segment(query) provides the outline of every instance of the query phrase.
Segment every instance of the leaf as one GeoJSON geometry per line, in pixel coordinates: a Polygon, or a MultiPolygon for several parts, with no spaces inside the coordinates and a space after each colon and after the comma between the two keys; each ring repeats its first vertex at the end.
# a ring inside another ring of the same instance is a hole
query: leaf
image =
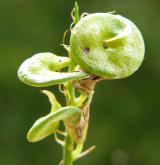
{"type": "Polygon", "coordinates": [[[87,73],[82,71],[76,72],[64,73],[66,72],[57,72],[61,69],[69,65],[70,63],[70,58],[66,57],[61,57],[51,53],[39,53],[24,61],[20,67],[18,71],[18,76],[22,82],[23,82],[29,85],[37,87],[43,87],[61,83],[65,82],[69,80],[75,80],[88,76],[88,74],[87,73]]]}
{"type": "MultiPolygon", "coordinates": [[[[73,9],[71,13],[71,17],[72,17],[74,25],[75,24],[77,24],[80,18],[79,17],[79,7],[77,1],[76,1],[73,9]]],[[[72,26],[72,25],[71,24],[71,26],[72,26]]]]}
{"type": "Polygon", "coordinates": [[[75,3],[75,8],[74,6],[75,13],[74,20],[75,24],[78,23],[79,19],[79,7],[77,1],[75,3]]]}
{"type": "Polygon", "coordinates": [[[64,120],[64,121],[68,119],[70,117],[74,115],[75,115],[77,119],[77,117],[78,115],[80,119],[81,111],[79,108],[72,106],[67,106],[69,107],[64,107],[55,112],[51,112],[51,113],[37,120],[33,125],[29,131],[27,135],[27,138],[29,142],[35,142],[39,141],[52,134],[55,132],[58,125],[59,121],[64,120]]]}
{"type": "Polygon", "coordinates": [[[51,112],[54,112],[61,108],[61,105],[60,104],[57,100],[54,94],[48,90],[42,90],[42,93],[46,95],[49,99],[49,101],[51,104],[51,112]]]}

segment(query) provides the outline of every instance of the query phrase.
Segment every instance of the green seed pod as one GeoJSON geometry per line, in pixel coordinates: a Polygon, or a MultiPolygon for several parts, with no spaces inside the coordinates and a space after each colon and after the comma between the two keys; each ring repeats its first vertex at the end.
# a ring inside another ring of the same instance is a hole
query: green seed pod
{"type": "Polygon", "coordinates": [[[71,36],[70,43],[71,53],[75,60],[80,66],[84,70],[91,74],[102,77],[108,79],[117,79],[127,77],[134,73],[138,69],[142,62],[144,57],[144,42],[141,34],[137,27],[129,20],[121,16],[107,13],[94,13],[96,14],[91,14],[81,19],[74,27],[71,32],[71,36]]]}
{"type": "Polygon", "coordinates": [[[30,58],[24,61],[21,65],[18,71],[18,76],[22,82],[23,82],[29,85],[37,87],[41,87],[48,86],[65,82],[69,80],[75,80],[88,76],[88,74],[82,71],[76,72],[64,73],[66,72],[57,72],[61,69],[69,65],[71,61],[70,58],[66,57],[61,57],[49,52],[45,52],[47,53],[40,53],[36,54],[30,58]]]}
{"type": "Polygon", "coordinates": [[[39,141],[52,134],[56,131],[59,121],[66,120],[70,117],[74,115],[78,116],[80,119],[81,114],[81,110],[79,108],[72,106],[67,106],[69,107],[64,107],[55,112],[51,112],[51,113],[43,117],[42,117],[36,121],[30,129],[27,135],[27,138],[29,142],[35,142],[39,141]]]}

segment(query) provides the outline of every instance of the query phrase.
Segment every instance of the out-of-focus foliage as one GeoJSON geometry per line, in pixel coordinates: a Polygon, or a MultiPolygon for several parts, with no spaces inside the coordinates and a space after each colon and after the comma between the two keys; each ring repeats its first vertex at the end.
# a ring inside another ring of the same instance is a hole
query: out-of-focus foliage
{"type": "MultiPolygon", "coordinates": [[[[140,29],[144,37],[146,48],[146,57],[142,66],[134,75],[126,79],[100,82],[95,89],[95,94],[91,108],[91,114],[90,127],[86,147],[96,143],[97,149],[90,155],[76,162],[77,165],[91,165],[95,164],[100,165],[160,165],[160,123],[160,63],[159,47],[160,29],[160,2],[157,0],[79,0],[80,12],[107,12],[116,10],[119,13],[132,20],[140,29]]],[[[25,59],[38,52],[46,52],[51,51],[60,55],[65,55],[66,51],[61,47],[63,33],[69,26],[71,21],[70,14],[75,1],[67,0],[0,0],[0,115],[0,165],[56,165],[61,156],[61,151],[59,146],[53,140],[53,136],[41,142],[33,144],[28,143],[26,139],[26,134],[35,119],[46,114],[50,108],[48,101],[44,95],[40,94],[39,88],[30,87],[21,83],[17,77],[17,70],[19,66],[25,59]]],[[[63,102],[63,98],[55,86],[48,88],[59,95],[59,100],[63,102]]]]}

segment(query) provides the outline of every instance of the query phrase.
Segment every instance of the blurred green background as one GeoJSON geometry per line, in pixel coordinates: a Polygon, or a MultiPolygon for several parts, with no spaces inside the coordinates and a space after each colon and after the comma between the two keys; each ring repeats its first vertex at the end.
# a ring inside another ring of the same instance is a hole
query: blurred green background
{"type": "MultiPolygon", "coordinates": [[[[77,165],[160,165],[160,63],[159,45],[160,33],[160,1],[156,0],[79,0],[80,12],[108,12],[116,10],[118,14],[120,14],[132,20],[139,28],[143,34],[146,46],[145,59],[140,69],[132,76],[126,79],[100,82],[96,87],[93,102],[91,108],[91,114],[90,127],[87,140],[85,147],[95,144],[97,147],[93,153],[75,163],[77,165]]],[[[52,136],[38,143],[28,143],[26,139],[26,134],[29,128],[36,119],[46,114],[50,107],[46,96],[39,93],[40,89],[25,85],[18,80],[17,75],[17,70],[19,66],[25,59],[38,52],[46,52],[50,51],[60,55],[66,55],[65,50],[61,47],[63,33],[69,26],[71,22],[70,13],[75,1],[67,0],[0,0],[0,165],[57,165],[61,157],[61,149],[53,140],[52,136]]],[[[57,89],[57,85],[49,88],[57,95],[60,101],[65,102],[62,96],[57,89]]]]}

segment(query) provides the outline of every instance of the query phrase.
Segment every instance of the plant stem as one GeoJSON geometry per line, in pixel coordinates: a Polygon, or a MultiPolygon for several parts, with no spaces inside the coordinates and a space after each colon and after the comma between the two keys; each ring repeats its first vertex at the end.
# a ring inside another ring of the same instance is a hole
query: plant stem
{"type": "Polygon", "coordinates": [[[64,151],[63,155],[64,153],[63,157],[64,165],[72,165],[73,163],[73,158],[72,154],[73,148],[73,142],[70,136],[68,134],[65,139],[64,151]]]}
{"type": "MultiPolygon", "coordinates": [[[[63,150],[63,165],[72,165],[74,160],[73,159],[73,155],[74,143],[72,139],[68,133],[67,132],[67,128],[66,131],[67,136],[65,138],[65,142],[63,150]]],[[[65,98],[66,96],[66,104],[69,106],[74,105],[75,99],[75,88],[70,80],[69,83],[68,81],[66,85],[65,83],[65,85],[67,92],[65,98]]],[[[67,71],[71,72],[73,71],[75,67],[75,63],[73,59],[71,57],[71,62],[69,68],[69,70],[67,71]]]]}
{"type": "MultiPolygon", "coordinates": [[[[63,165],[72,165],[74,160],[78,157],[81,152],[83,148],[84,143],[88,128],[89,114],[89,109],[92,98],[94,92],[93,92],[95,84],[95,82],[91,80],[85,80],[78,83],[79,87],[77,88],[75,84],[73,84],[73,81],[70,81],[65,84],[64,85],[66,89],[65,98],[66,96],[66,104],[71,106],[77,104],[76,106],[81,107],[83,107],[82,110],[83,115],[79,122],[80,129],[79,127],[80,133],[80,137],[84,140],[81,140],[81,143],[77,144],[76,149],[74,149],[74,142],[70,135],[68,133],[66,127],[66,132],[67,136],[65,138],[65,142],[63,150],[63,165]],[[84,93],[80,95],[78,102],[79,103],[78,105],[76,101],[77,101],[75,93],[75,88],[80,89],[83,91],[84,91],[84,93]],[[86,105],[83,105],[83,101],[88,97],[88,101],[87,101],[86,105]],[[81,126],[81,123],[83,123],[83,126],[81,126]],[[84,121],[85,123],[81,122],[84,121]],[[84,114],[84,118],[83,116],[84,114]]],[[[74,11],[73,9],[75,15],[73,17],[73,13],[71,14],[74,22],[76,25],[79,20],[79,8],[77,2],[75,2],[75,6],[74,11]]],[[[75,60],[74,60],[69,51],[69,55],[71,60],[69,67],[68,72],[70,72],[74,71],[76,65],[75,60]]]]}

